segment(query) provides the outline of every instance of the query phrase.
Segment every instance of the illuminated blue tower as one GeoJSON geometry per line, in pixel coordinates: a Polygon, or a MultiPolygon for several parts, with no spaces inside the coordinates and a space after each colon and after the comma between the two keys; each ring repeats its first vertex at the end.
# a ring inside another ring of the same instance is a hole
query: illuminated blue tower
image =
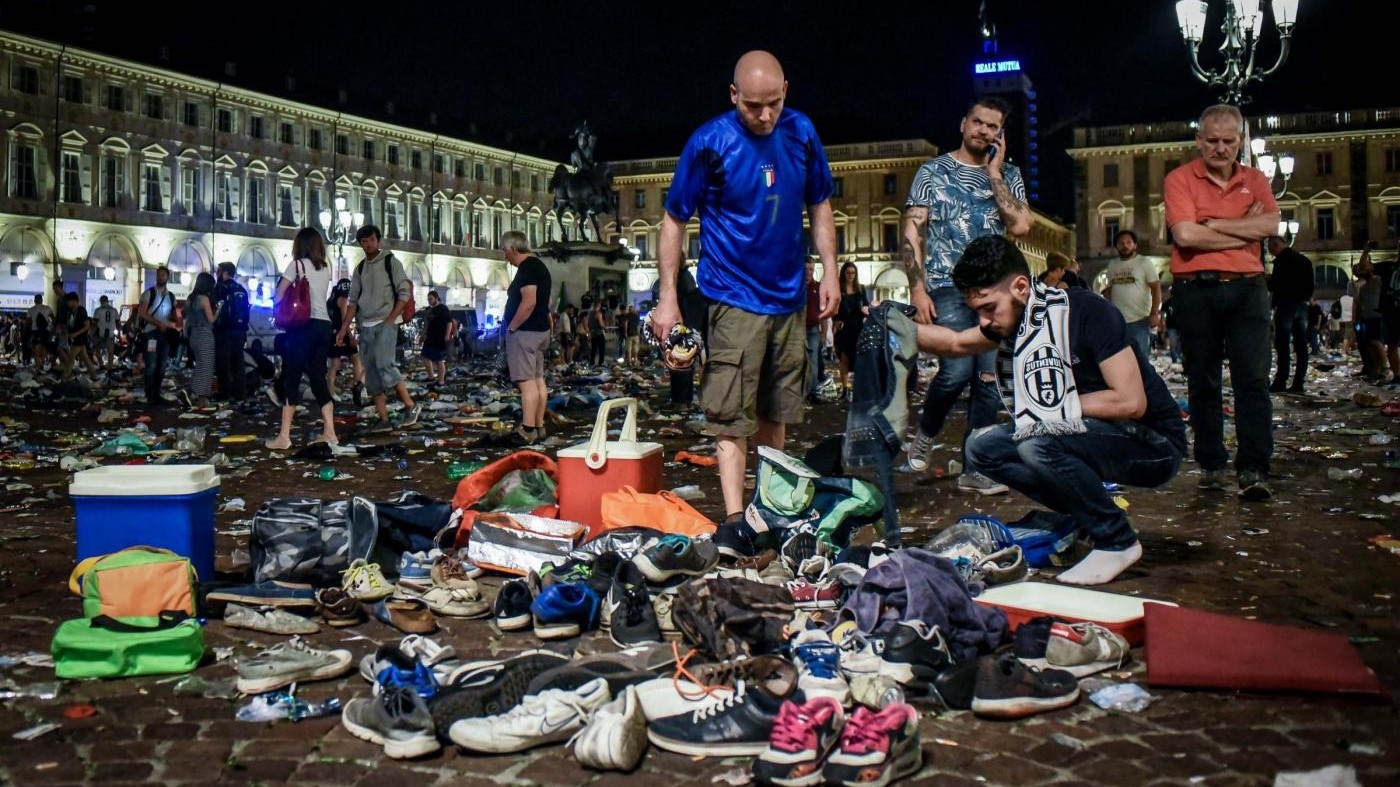
{"type": "Polygon", "coordinates": [[[995,23],[990,20],[987,0],[982,0],[979,15],[982,49],[981,58],[973,64],[973,88],[976,95],[995,95],[1007,101],[1012,107],[1012,115],[1005,130],[1008,161],[1020,167],[1024,177],[1029,201],[1034,204],[1040,200],[1040,152],[1036,92],[1018,57],[999,53],[995,23]]]}

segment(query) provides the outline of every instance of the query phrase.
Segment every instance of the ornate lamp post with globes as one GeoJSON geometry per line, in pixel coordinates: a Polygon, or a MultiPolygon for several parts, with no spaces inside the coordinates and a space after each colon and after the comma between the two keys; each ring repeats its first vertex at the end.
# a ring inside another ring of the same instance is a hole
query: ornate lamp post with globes
{"type": "Polygon", "coordinates": [[[365,215],[361,212],[352,212],[347,209],[346,198],[337,195],[334,200],[335,211],[321,210],[318,217],[327,241],[336,247],[336,277],[341,278],[348,276],[348,267],[343,252],[344,245],[351,240],[351,232],[363,224],[365,215]]]}

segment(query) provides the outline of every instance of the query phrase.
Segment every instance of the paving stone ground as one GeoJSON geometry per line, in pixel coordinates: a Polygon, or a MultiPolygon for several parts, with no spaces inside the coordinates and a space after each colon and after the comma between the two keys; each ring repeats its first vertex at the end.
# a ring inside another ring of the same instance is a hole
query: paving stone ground
{"type": "MultiPolygon", "coordinates": [[[[1400,784],[1400,716],[1394,703],[1400,679],[1400,630],[1395,623],[1400,557],[1367,542],[1374,535],[1396,532],[1399,508],[1376,497],[1400,491],[1400,472],[1382,467],[1392,446],[1372,446],[1366,438],[1312,430],[1339,423],[1400,436],[1393,420],[1349,402],[1352,387],[1344,367],[1316,384],[1339,402],[1324,405],[1276,397],[1276,500],[1245,505],[1233,496],[1197,492],[1194,462],[1163,490],[1127,492],[1146,552],[1143,561],[1108,589],[1223,613],[1346,634],[1387,687],[1384,701],[1150,688],[1158,700],[1139,714],[1103,711],[1083,701],[1071,708],[1015,722],[990,722],[962,713],[924,715],[922,724],[925,767],[906,783],[937,785],[1270,785],[1278,773],[1350,764],[1366,785],[1400,784]],[[1329,481],[1328,467],[1363,468],[1361,481],[1329,481]],[[1346,453],[1345,459],[1296,450],[1315,446],[1346,453]],[[1244,528],[1266,528],[1266,535],[1246,535],[1244,528]]],[[[745,760],[695,760],[652,750],[635,774],[596,773],[583,769],[559,746],[509,756],[477,757],[449,748],[419,761],[397,762],[349,734],[332,718],[290,723],[244,723],[233,720],[237,701],[174,695],[169,677],[64,683],[56,699],[10,699],[0,714],[0,784],[142,784],[455,785],[700,785],[741,783],[745,760]],[[24,743],[11,734],[47,720],[60,729],[24,743]],[[64,710],[83,703],[97,708],[91,718],[69,719],[64,710]]],[[[65,590],[75,551],[66,476],[55,471],[5,472],[38,490],[4,492],[5,524],[0,530],[0,582],[5,629],[0,655],[46,652],[56,624],[80,614],[79,602],[65,590]],[[43,497],[50,487],[56,498],[20,504],[28,496],[43,497]]],[[[259,459],[251,476],[224,480],[223,495],[246,497],[249,513],[265,499],[293,494],[378,495],[403,486],[449,498],[444,456],[433,450],[409,456],[411,481],[394,481],[404,472],[387,463],[341,463],[357,481],[324,483],[302,476],[318,466],[272,461],[253,448],[229,448],[228,454],[259,459]]],[[[983,511],[1012,520],[1030,505],[1018,497],[982,498],[960,493],[948,479],[901,477],[896,482],[908,543],[919,543],[966,511],[983,511]]],[[[468,655],[506,654],[534,644],[530,634],[501,634],[484,621],[445,621],[440,637],[468,655]]],[[[376,622],[350,630],[324,630],[310,640],[364,654],[396,635],[376,622]]],[[[248,656],[276,637],[227,628],[212,620],[207,629],[208,646],[248,656]]],[[[799,445],[842,430],[843,416],[837,405],[823,404],[811,411],[810,424],[795,431],[799,445]]],[[[40,429],[98,429],[95,421],[54,412],[10,412],[40,429]]],[[[369,690],[358,677],[304,686],[302,697],[350,699],[369,690]]],[[[717,484],[709,470],[674,466],[666,471],[670,485],[698,483],[717,501],[717,484]]],[[[0,677],[22,687],[54,680],[49,669],[21,666],[0,672],[0,677]]],[[[225,566],[246,537],[219,536],[220,564],[225,566]]],[[[201,666],[197,675],[213,680],[233,675],[228,661],[201,666]]],[[[219,514],[217,527],[226,532],[248,513],[219,514]]],[[[671,452],[699,442],[689,436],[663,440],[671,452]]],[[[1125,676],[1144,682],[1140,662],[1125,676]]],[[[944,447],[935,458],[941,464],[956,455],[944,447]]],[[[945,435],[961,435],[961,423],[952,423],[945,435]]],[[[452,450],[451,457],[484,455],[452,450]]]]}

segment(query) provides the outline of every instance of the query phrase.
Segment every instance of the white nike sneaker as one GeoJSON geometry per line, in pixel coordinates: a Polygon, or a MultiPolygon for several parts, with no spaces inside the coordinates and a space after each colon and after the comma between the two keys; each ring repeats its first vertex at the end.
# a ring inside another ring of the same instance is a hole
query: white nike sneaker
{"type": "Polygon", "coordinates": [[[451,724],[448,734],[451,740],[466,750],[491,753],[514,753],[545,744],[565,740],[611,698],[607,682],[602,678],[597,678],[573,690],[549,689],[535,695],[527,695],[521,704],[502,714],[492,716],[462,718],[451,724]]]}
{"type": "Polygon", "coordinates": [[[575,759],[586,767],[602,770],[632,771],[638,765],[647,747],[647,720],[642,710],[635,687],[628,686],[622,695],[600,708],[587,725],[577,733],[570,742],[575,759]]]}

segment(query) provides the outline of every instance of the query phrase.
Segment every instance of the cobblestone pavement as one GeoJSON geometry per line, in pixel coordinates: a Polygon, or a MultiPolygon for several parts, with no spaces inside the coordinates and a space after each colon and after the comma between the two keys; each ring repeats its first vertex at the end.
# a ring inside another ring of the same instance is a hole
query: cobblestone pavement
{"type": "MultiPolygon", "coordinates": [[[[1376,703],[1327,698],[1150,689],[1160,699],[1136,715],[1103,711],[1087,703],[1018,722],[987,722],[963,713],[923,716],[925,767],[907,784],[1108,785],[1269,785],[1279,771],[1306,771],[1333,764],[1353,765],[1364,785],[1400,784],[1400,717],[1393,702],[1400,679],[1400,639],[1394,595],[1400,591],[1400,556],[1367,543],[1371,536],[1396,531],[1397,506],[1377,501],[1379,494],[1400,492],[1400,472],[1384,468],[1386,446],[1373,446],[1362,436],[1313,431],[1337,423],[1398,433],[1393,420],[1349,403],[1350,388],[1339,375],[1321,383],[1340,403],[1322,405],[1293,398],[1277,398],[1277,498],[1268,504],[1243,504],[1230,495],[1197,493],[1194,463],[1162,491],[1129,490],[1132,514],[1147,552],[1143,561],[1109,589],[1214,611],[1347,634],[1386,685],[1390,702],[1376,703]],[[1329,481],[1327,467],[1363,468],[1363,480],[1329,481]],[[1345,459],[1296,450],[1316,446],[1346,453],[1345,459]],[[1268,529],[1263,535],[1246,535],[1245,527],[1268,529]]],[[[558,746],[514,756],[486,757],[461,754],[454,746],[423,760],[396,763],[347,733],[333,718],[270,724],[237,722],[234,701],[174,695],[169,677],[64,684],[57,698],[8,700],[0,717],[0,784],[146,784],[509,785],[738,784],[747,772],[744,760],[694,760],[651,750],[638,772],[629,775],[584,771],[558,746]],[[57,722],[60,729],[26,743],[10,736],[43,721],[57,722]],[[96,716],[70,720],[64,710],[85,702],[96,707],[96,716]]],[[[79,603],[64,587],[74,557],[72,509],[63,494],[67,480],[56,472],[24,476],[42,498],[47,484],[58,492],[54,499],[19,506],[17,491],[0,498],[9,514],[0,539],[6,630],[0,655],[46,650],[57,622],[80,615],[79,603]]],[[[915,544],[968,510],[1014,518],[1027,509],[1027,500],[962,495],[948,479],[898,480],[907,541],[915,544]]],[[[267,461],[251,477],[226,479],[222,493],[246,497],[250,513],[263,499],[306,491],[332,496],[397,489],[392,464],[349,464],[358,481],[305,488],[304,466],[267,461]]],[[[505,654],[534,644],[529,634],[502,635],[484,621],[447,621],[440,637],[470,655],[505,654]]],[[[348,631],[323,630],[312,643],[348,647],[359,656],[395,634],[376,622],[348,631]]],[[[415,489],[443,497],[450,496],[441,458],[425,454],[410,457],[415,489]]],[[[207,644],[244,656],[277,638],[211,624],[207,644]]],[[[351,697],[368,691],[358,677],[303,687],[304,698],[351,697]]],[[[796,440],[841,430],[839,409],[819,405],[796,440]]],[[[699,483],[717,500],[712,470],[668,468],[670,484],[699,483]]],[[[19,666],[0,674],[21,687],[53,679],[49,669],[19,666]]],[[[72,421],[28,412],[30,423],[72,429],[72,421]]],[[[233,674],[227,662],[202,667],[197,674],[213,680],[233,674]]],[[[222,562],[247,538],[219,537],[222,562]]],[[[247,514],[220,514],[221,531],[247,514]]],[[[670,451],[695,442],[688,437],[666,441],[670,451]]],[[[955,457],[944,448],[937,461],[955,457]]]]}

